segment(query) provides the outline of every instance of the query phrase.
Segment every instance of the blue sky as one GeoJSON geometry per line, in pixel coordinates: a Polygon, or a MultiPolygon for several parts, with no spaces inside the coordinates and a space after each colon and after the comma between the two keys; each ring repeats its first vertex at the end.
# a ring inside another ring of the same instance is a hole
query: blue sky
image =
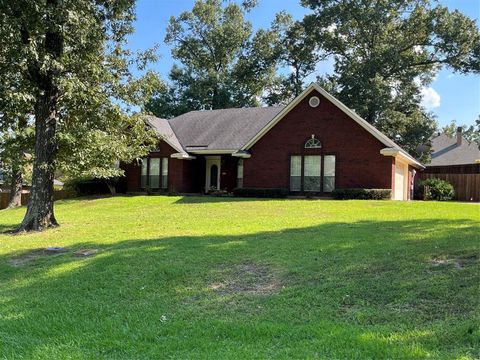
{"type": "MultiPolygon", "coordinates": [[[[470,75],[466,76],[443,69],[430,87],[423,90],[424,100],[424,106],[437,115],[438,122],[442,126],[454,119],[461,124],[472,125],[480,113],[480,75],[470,75]]],[[[171,16],[178,16],[181,12],[191,10],[195,0],[137,0],[137,20],[135,24],[135,32],[129,39],[129,47],[134,50],[140,50],[148,48],[157,42],[160,46],[159,51],[162,59],[152,67],[166,80],[174,61],[171,57],[170,49],[163,41],[168,21],[171,16]]],[[[276,13],[285,10],[300,20],[309,10],[300,6],[300,0],[259,0],[259,5],[246,16],[255,29],[269,27],[276,13]]],[[[480,0],[441,0],[440,3],[452,9],[457,9],[472,18],[476,19],[479,25],[480,11],[480,0]]],[[[318,75],[331,71],[331,64],[325,63],[318,66],[318,75]]]]}

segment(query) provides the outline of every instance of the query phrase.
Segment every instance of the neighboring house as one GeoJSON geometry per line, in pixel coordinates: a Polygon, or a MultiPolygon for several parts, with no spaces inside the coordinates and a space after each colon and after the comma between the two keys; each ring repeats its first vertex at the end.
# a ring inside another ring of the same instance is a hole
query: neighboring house
{"type": "Polygon", "coordinates": [[[443,133],[439,133],[435,134],[431,141],[432,158],[431,162],[426,167],[441,166],[454,166],[459,165],[474,164],[480,162],[480,151],[477,144],[473,142],[470,142],[463,138],[462,133],[462,128],[458,126],[456,135],[454,138],[450,137],[443,133]]]}
{"type": "Polygon", "coordinates": [[[158,148],[139,164],[134,163],[125,165],[127,191],[132,192],[151,190],[191,193],[207,192],[218,189],[230,192],[236,187],[255,188],[286,188],[293,194],[313,193],[326,196],[336,188],[374,188],[391,189],[393,199],[406,200],[411,197],[410,186],[415,169],[422,169],[422,165],[390,139],[316,84],[312,84],[285,107],[245,108],[189,112],[170,120],[149,117],[147,121],[161,138],[158,148]]]}
{"type": "Polygon", "coordinates": [[[477,144],[466,140],[462,135],[462,128],[460,126],[454,138],[448,136],[442,133],[436,133],[431,141],[432,160],[419,175],[418,180],[434,177],[449,181],[454,186],[456,193],[456,199],[464,201],[480,201],[480,151],[477,144]]]}

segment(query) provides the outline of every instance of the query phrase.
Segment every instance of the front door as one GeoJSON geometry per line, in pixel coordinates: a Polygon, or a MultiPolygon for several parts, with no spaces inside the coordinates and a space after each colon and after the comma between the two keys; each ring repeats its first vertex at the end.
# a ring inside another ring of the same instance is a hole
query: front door
{"type": "Polygon", "coordinates": [[[206,156],[206,171],[205,188],[205,192],[208,192],[220,189],[220,180],[221,160],[221,156],[206,156]]]}

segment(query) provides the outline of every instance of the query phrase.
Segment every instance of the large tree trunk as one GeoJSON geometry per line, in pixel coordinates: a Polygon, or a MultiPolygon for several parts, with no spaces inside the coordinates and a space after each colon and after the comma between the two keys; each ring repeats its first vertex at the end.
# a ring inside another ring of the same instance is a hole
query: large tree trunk
{"type": "Polygon", "coordinates": [[[33,170],[32,185],[26,214],[18,231],[28,231],[32,230],[39,231],[49,227],[58,225],[54,215],[53,207],[54,195],[54,185],[55,159],[57,151],[56,134],[55,135],[57,115],[56,109],[58,98],[58,90],[53,86],[46,86],[47,89],[43,91],[38,97],[35,112],[35,154],[33,170]]]}
{"type": "Polygon", "coordinates": [[[115,182],[111,180],[106,180],[106,184],[109,189],[110,192],[112,196],[115,196],[116,194],[116,189],[115,182]]]}
{"type": "Polygon", "coordinates": [[[21,166],[13,166],[12,169],[10,188],[10,195],[8,207],[9,209],[21,206],[22,186],[23,179],[22,175],[21,166]]]}
{"type": "MultiPolygon", "coordinates": [[[[49,227],[58,225],[54,215],[53,207],[54,197],[54,184],[55,162],[57,151],[56,131],[57,109],[59,98],[59,90],[57,85],[60,69],[59,65],[64,51],[64,37],[62,25],[64,21],[63,0],[46,0],[45,29],[45,37],[42,46],[47,56],[41,57],[42,61],[32,60],[28,63],[28,71],[31,81],[38,90],[35,107],[35,140],[32,185],[26,214],[18,231],[28,231],[32,230],[39,231],[49,227]]],[[[25,44],[29,44],[28,29],[22,25],[22,37],[25,44]]]]}

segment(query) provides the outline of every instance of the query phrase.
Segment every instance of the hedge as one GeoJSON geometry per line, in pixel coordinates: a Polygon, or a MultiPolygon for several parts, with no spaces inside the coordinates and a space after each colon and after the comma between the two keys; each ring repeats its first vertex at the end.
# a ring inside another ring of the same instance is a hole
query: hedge
{"type": "Polygon", "coordinates": [[[283,198],[287,197],[289,193],[288,189],[282,188],[235,188],[233,191],[234,196],[239,197],[246,197],[267,198],[283,198]]]}
{"type": "Polygon", "coordinates": [[[332,196],[336,199],[343,200],[350,199],[373,200],[384,200],[391,199],[391,189],[376,189],[354,188],[348,188],[346,189],[336,189],[332,192],[332,196]]]}
{"type": "Polygon", "coordinates": [[[69,193],[73,193],[77,196],[96,195],[105,194],[110,194],[110,191],[107,185],[105,180],[101,179],[90,179],[88,180],[74,180],[68,181],[65,185],[65,187],[69,193]]]}

